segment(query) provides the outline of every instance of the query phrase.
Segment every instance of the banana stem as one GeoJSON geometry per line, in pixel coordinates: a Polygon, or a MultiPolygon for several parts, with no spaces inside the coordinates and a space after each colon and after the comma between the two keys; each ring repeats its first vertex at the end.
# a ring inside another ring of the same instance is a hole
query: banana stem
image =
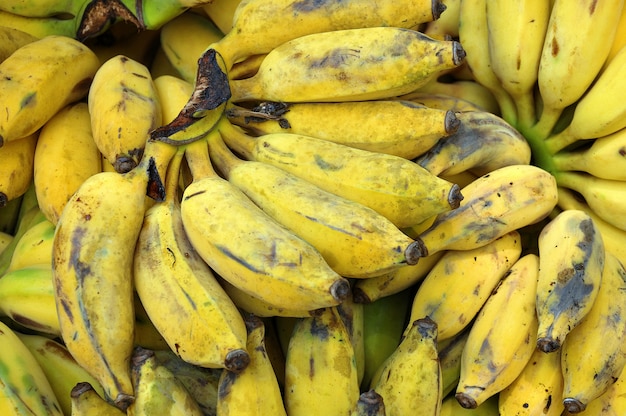
{"type": "Polygon", "coordinates": [[[536,123],[531,127],[528,130],[532,136],[544,140],[549,137],[552,132],[564,109],[560,108],[546,107],[544,106],[539,119],[537,123],[536,123]]]}
{"type": "Polygon", "coordinates": [[[562,131],[546,139],[545,142],[547,149],[553,154],[554,154],[562,150],[566,147],[576,142],[579,138],[571,132],[571,128],[567,128],[562,131]]]}
{"type": "Polygon", "coordinates": [[[537,115],[536,117],[534,98],[532,89],[519,94],[515,97],[515,101],[517,109],[517,114],[518,118],[516,127],[520,130],[526,130],[533,126],[537,121],[537,115]]]}
{"type": "Polygon", "coordinates": [[[210,158],[214,165],[225,178],[228,179],[231,171],[234,167],[241,163],[244,163],[244,161],[236,157],[225,144],[221,134],[214,134],[210,136],[208,142],[209,154],[210,158]]]}
{"type": "Polygon", "coordinates": [[[518,116],[516,106],[514,101],[510,95],[503,89],[497,88],[492,88],[490,89],[496,100],[500,108],[501,117],[510,124],[514,126],[517,125],[518,116]]]}
{"type": "Polygon", "coordinates": [[[171,202],[176,200],[178,194],[179,180],[180,170],[183,158],[185,151],[185,147],[178,148],[169,165],[168,166],[165,178],[165,202],[171,202]]]}
{"type": "MultiPolygon", "coordinates": [[[[185,157],[187,161],[194,181],[209,177],[215,177],[217,174],[212,165],[209,157],[208,150],[207,140],[199,140],[190,144],[185,147],[185,157]]],[[[217,131],[210,133],[213,134],[218,134],[217,131]]]]}
{"type": "Polygon", "coordinates": [[[222,134],[222,138],[229,147],[241,155],[247,160],[253,160],[255,142],[255,138],[246,134],[242,129],[230,123],[230,121],[226,118],[224,118],[219,124],[217,130],[222,134]]]}

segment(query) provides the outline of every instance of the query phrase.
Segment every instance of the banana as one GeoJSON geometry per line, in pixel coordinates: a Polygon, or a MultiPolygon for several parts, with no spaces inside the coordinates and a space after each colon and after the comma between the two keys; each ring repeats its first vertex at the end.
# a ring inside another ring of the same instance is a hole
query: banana
{"type": "Polygon", "coordinates": [[[327,191],[362,204],[373,209],[387,218],[398,227],[405,227],[417,224],[438,213],[455,209],[463,197],[457,185],[441,179],[409,160],[395,156],[358,149],[307,136],[287,133],[272,133],[255,138],[242,133],[240,129],[228,123],[220,123],[220,132],[226,144],[247,159],[274,165],[302,178],[327,191]]]}
{"type": "Polygon", "coordinates": [[[136,244],[133,260],[133,280],[134,286],[150,319],[173,351],[187,362],[205,367],[228,368],[233,371],[241,371],[250,359],[245,349],[246,329],[240,314],[207,265],[196,252],[186,236],[181,217],[178,188],[180,166],[184,150],[182,148],[169,164],[166,177],[165,200],[155,204],[146,211],[136,244]]]}
{"type": "Polygon", "coordinates": [[[87,373],[73,358],[65,346],[55,340],[41,335],[16,333],[20,339],[29,350],[37,361],[49,381],[55,395],[64,414],[70,415],[71,411],[71,390],[80,382],[88,382],[99,395],[103,395],[103,391],[97,380],[87,373]]]}
{"type": "Polygon", "coordinates": [[[409,159],[413,159],[432,147],[439,139],[453,134],[459,127],[459,121],[453,111],[426,107],[409,101],[390,100],[340,103],[296,103],[288,105],[277,103],[262,103],[251,110],[236,106],[227,109],[227,114],[232,122],[246,129],[252,130],[256,135],[285,132],[314,137],[365,150],[395,155],[409,159]]]}
{"type": "Polygon", "coordinates": [[[201,416],[202,412],[199,405],[178,379],[164,366],[160,365],[154,352],[137,346],[133,351],[132,362],[132,368],[133,384],[136,396],[135,400],[128,409],[128,413],[137,416],[146,416],[158,414],[201,416]]]}
{"type": "Polygon", "coordinates": [[[40,39],[49,36],[64,36],[70,38],[74,38],[77,34],[77,29],[80,25],[76,18],[72,19],[60,19],[56,17],[26,17],[0,10],[0,19],[3,27],[7,27],[19,30],[26,33],[31,36],[40,39]]]}
{"type": "Polygon", "coordinates": [[[54,290],[52,284],[52,272],[49,262],[48,264],[28,267],[7,272],[0,279],[0,314],[6,316],[23,327],[41,333],[57,336],[61,333],[56,311],[54,290]]]}
{"type": "Polygon", "coordinates": [[[294,328],[286,354],[284,403],[287,414],[292,416],[307,415],[348,415],[356,404],[360,394],[355,356],[348,332],[335,306],[319,310],[316,315],[306,318],[301,318],[294,328]]]}
{"type": "Polygon", "coordinates": [[[499,117],[486,111],[458,112],[457,117],[460,122],[460,128],[454,133],[441,139],[414,161],[437,176],[448,175],[454,175],[469,170],[479,176],[505,166],[529,164],[531,159],[531,149],[525,138],[515,128],[499,117]]]}
{"type": "Polygon", "coordinates": [[[539,327],[536,337],[537,347],[548,354],[559,349],[569,333],[573,330],[590,311],[599,292],[605,260],[605,249],[600,232],[591,217],[584,211],[569,209],[558,214],[544,227],[538,237],[538,244],[540,259],[540,268],[536,304],[539,327]]]}
{"type": "Polygon", "coordinates": [[[503,89],[508,92],[515,102],[518,118],[518,125],[529,127],[536,123],[534,88],[537,81],[539,64],[550,14],[550,3],[545,1],[533,1],[529,2],[496,0],[486,2],[486,16],[488,31],[488,41],[490,64],[493,72],[500,81],[503,89]]]}
{"type": "Polygon", "coordinates": [[[531,129],[530,135],[544,139],[550,135],[564,108],[578,101],[588,89],[600,71],[608,55],[617,27],[624,3],[624,0],[589,0],[578,2],[574,5],[565,0],[556,0],[552,8],[539,63],[538,76],[538,87],[542,103],[542,110],[537,123],[531,129]]]}
{"type": "Polygon", "coordinates": [[[157,167],[168,163],[176,149],[158,142],[149,141],[140,164],[134,169],[125,174],[103,172],[92,176],[86,180],[67,203],[57,225],[53,247],[53,280],[55,296],[63,340],[76,361],[98,380],[104,389],[107,399],[124,411],[132,401],[134,393],[130,375],[130,358],[133,346],[134,306],[132,284],[132,263],[134,250],[144,217],[146,193],[154,199],[162,199],[162,184],[157,174],[157,167]]]}
{"type": "Polygon", "coordinates": [[[548,355],[539,349],[535,349],[528,363],[517,378],[497,395],[500,414],[505,415],[529,416],[533,415],[560,416],[565,410],[561,399],[563,390],[563,377],[561,371],[561,350],[548,355]]]}
{"type": "Polygon", "coordinates": [[[420,87],[443,70],[458,67],[465,59],[465,52],[458,41],[435,40],[415,30],[391,27],[374,27],[370,28],[349,29],[313,34],[294,39],[274,48],[263,60],[256,74],[248,78],[231,80],[232,102],[241,102],[250,100],[296,102],[350,101],[360,101],[387,98],[408,93],[420,87]]]}
{"type": "Polygon", "coordinates": [[[76,384],[72,389],[70,393],[71,407],[70,415],[74,416],[122,416],[127,414],[106,401],[94,388],[89,382],[84,381],[76,384]]]}
{"type": "Polygon", "coordinates": [[[622,13],[621,13],[619,22],[617,26],[616,33],[610,50],[606,60],[604,64],[603,71],[618,53],[626,44],[626,8],[622,8],[622,13]]]}
{"type": "Polygon", "coordinates": [[[412,303],[409,323],[420,317],[428,316],[437,323],[439,340],[444,340],[455,336],[468,326],[489,298],[492,291],[507,273],[520,256],[522,251],[520,233],[514,230],[487,244],[470,250],[452,250],[445,253],[432,268],[418,288],[412,303]]]}
{"type": "Polygon", "coordinates": [[[28,33],[18,29],[6,26],[0,26],[0,63],[3,61],[14,52],[21,47],[38,39],[38,38],[28,33]]]}
{"type": "Polygon", "coordinates": [[[599,397],[593,400],[587,405],[585,409],[577,414],[581,416],[621,416],[626,410],[626,366],[622,371],[619,377],[608,389],[608,390],[599,397]]]}
{"type": "Polygon", "coordinates": [[[349,282],[331,269],[317,250],[282,226],[261,210],[240,190],[216,174],[210,162],[206,141],[198,141],[186,147],[185,155],[193,176],[193,182],[186,187],[182,196],[181,209],[184,228],[193,246],[199,254],[215,272],[235,286],[268,302],[290,309],[314,309],[338,304],[346,297],[349,290],[349,282]]]}
{"type": "Polygon", "coordinates": [[[30,227],[18,240],[15,246],[7,272],[13,270],[15,270],[36,265],[44,265],[49,267],[52,261],[52,248],[55,230],[55,225],[47,219],[30,227]]]}
{"type": "Polygon", "coordinates": [[[207,46],[216,42],[224,36],[221,32],[209,19],[196,13],[186,12],[168,22],[161,28],[160,35],[160,43],[167,58],[183,79],[191,83],[195,81],[198,68],[198,57],[203,53],[207,46]]]}
{"type": "MultiPolygon", "coordinates": [[[[471,103],[482,111],[486,111],[498,115],[500,114],[500,107],[493,93],[486,87],[472,79],[459,79],[447,80],[442,76],[431,80],[416,91],[418,92],[428,94],[442,95],[460,98],[471,103]]],[[[452,71],[458,71],[462,68],[468,67],[465,63],[452,71]]]]}
{"type": "Polygon", "coordinates": [[[78,102],[64,107],[45,124],[40,131],[34,155],[33,176],[39,206],[50,222],[56,224],[65,205],[71,196],[86,179],[102,170],[101,155],[92,135],[91,122],[88,106],[85,102],[78,102]]]}
{"type": "Polygon", "coordinates": [[[162,125],[162,113],[156,89],[151,74],[145,65],[123,55],[117,55],[102,64],[95,75],[88,96],[88,102],[93,138],[99,150],[114,167],[117,172],[122,173],[128,172],[137,165],[142,156],[147,138],[151,130],[162,125]]]}
{"type": "Polygon", "coordinates": [[[202,10],[209,18],[220,30],[223,34],[227,34],[231,29],[233,25],[233,19],[236,9],[243,0],[214,0],[201,6],[202,10]]]}
{"type": "Polygon", "coordinates": [[[617,380],[626,364],[626,324],[622,318],[626,301],[626,267],[607,250],[600,288],[592,307],[579,324],[568,333],[562,346],[561,357],[561,366],[564,382],[562,397],[564,406],[569,413],[577,413],[585,409],[588,403],[602,395],[617,380]]]}
{"type": "Polygon", "coordinates": [[[46,219],[43,213],[36,204],[36,199],[31,203],[30,193],[35,194],[34,187],[31,186],[22,198],[20,210],[18,217],[17,228],[13,235],[13,238],[7,246],[0,254],[0,276],[2,276],[7,270],[11,262],[13,254],[18,243],[21,238],[29,229],[37,224],[46,220],[46,219]]]}
{"type": "Polygon", "coordinates": [[[90,84],[99,66],[98,58],[90,49],[75,39],[63,36],[48,36],[23,46],[0,64],[0,96],[2,96],[5,109],[0,125],[0,145],[31,135],[44,125],[54,114],[68,104],[86,96],[90,84]],[[25,72],[24,68],[32,68],[25,72]]]}
{"type": "Polygon", "coordinates": [[[247,331],[247,349],[250,353],[250,364],[239,373],[223,370],[219,383],[219,392],[217,402],[217,414],[224,415],[282,415],[286,416],[286,413],[280,388],[276,376],[265,347],[265,326],[260,318],[253,315],[246,315],[245,320],[247,331]]]}
{"type": "MultiPolygon", "coordinates": [[[[461,97],[454,96],[450,96],[446,94],[425,92],[420,89],[398,97],[396,98],[403,100],[411,101],[427,107],[443,110],[449,110],[457,112],[470,111],[486,111],[486,109],[479,106],[478,104],[461,97]]],[[[496,115],[498,111],[491,111],[496,115]]]]}
{"type": "Polygon", "coordinates": [[[142,304],[136,291],[133,292],[133,301],[135,314],[134,331],[134,345],[143,347],[148,349],[169,350],[169,346],[163,337],[158,331],[150,319],[142,304]]]}
{"type": "Polygon", "coordinates": [[[4,415],[22,415],[29,414],[62,416],[63,412],[48,380],[35,358],[13,330],[0,321],[0,360],[1,364],[0,379],[0,412],[4,415]]]}
{"type": "Polygon", "coordinates": [[[534,254],[527,254],[516,261],[475,318],[462,353],[459,381],[455,396],[463,408],[477,408],[488,398],[501,391],[516,379],[529,361],[535,348],[534,342],[538,324],[535,309],[535,298],[539,269],[539,257],[534,254]]]}
{"type": "Polygon", "coordinates": [[[386,411],[384,401],[382,396],[373,390],[369,390],[360,394],[355,407],[350,414],[350,416],[386,416],[386,411]]]}
{"type": "Polygon", "coordinates": [[[498,403],[497,396],[493,396],[489,398],[479,406],[474,409],[466,409],[462,407],[453,395],[449,395],[443,399],[441,407],[440,416],[500,416],[501,414],[498,409],[498,403]]]}
{"type": "Polygon", "coordinates": [[[589,146],[569,151],[562,151],[558,152],[552,156],[552,160],[557,171],[581,171],[586,172],[598,178],[611,180],[626,181],[626,129],[621,129],[615,133],[593,140],[589,146]]]}
{"type": "Polygon", "coordinates": [[[466,327],[462,332],[453,337],[438,343],[438,355],[442,372],[442,397],[448,396],[451,392],[455,391],[458,384],[460,373],[462,353],[468,337],[470,327],[466,327]]]}
{"type": "Polygon", "coordinates": [[[267,214],[314,247],[334,271],[345,277],[364,278],[378,275],[411,263],[410,251],[413,240],[382,215],[368,207],[324,190],[309,182],[281,168],[261,162],[241,160],[231,153],[219,135],[213,135],[209,141],[209,153],[213,164],[228,181],[239,189],[267,214]]]}
{"type": "Polygon", "coordinates": [[[329,1],[321,3],[312,3],[292,0],[268,1],[264,0],[240,1],[233,15],[232,26],[223,39],[212,46],[223,56],[228,70],[237,62],[251,55],[267,53],[282,44],[296,38],[311,34],[357,28],[385,26],[389,27],[416,28],[420,24],[437,19],[445,8],[440,0],[398,1],[375,1],[371,0],[329,1]],[[263,33],[262,38],[257,35],[263,33]]]}
{"type": "Polygon", "coordinates": [[[495,170],[477,179],[465,187],[460,191],[464,196],[459,208],[439,214],[431,226],[418,237],[417,241],[421,241],[421,255],[426,256],[441,250],[466,250],[480,247],[513,230],[535,223],[548,216],[557,203],[557,188],[555,178],[543,169],[530,165],[510,165],[495,170]]]}
{"type": "Polygon", "coordinates": [[[0,208],[4,207],[11,201],[19,197],[25,193],[31,184],[33,179],[33,168],[37,142],[38,138],[38,133],[36,132],[17,140],[13,140],[0,147],[0,157],[2,161],[0,168],[0,208]]]}
{"type": "Polygon", "coordinates": [[[626,68],[626,48],[623,49],[616,55],[581,99],[577,102],[571,122],[564,130],[548,138],[545,143],[549,151],[554,153],[580,140],[592,139],[607,136],[626,128],[626,111],[620,103],[621,98],[626,94],[626,83],[622,76],[626,68]]]}
{"type": "Polygon", "coordinates": [[[399,345],[383,364],[371,381],[370,388],[382,396],[385,407],[385,411],[391,415],[406,415],[410,414],[431,415],[439,415],[442,401],[442,377],[437,348],[437,323],[426,317],[412,322],[399,345]]]}

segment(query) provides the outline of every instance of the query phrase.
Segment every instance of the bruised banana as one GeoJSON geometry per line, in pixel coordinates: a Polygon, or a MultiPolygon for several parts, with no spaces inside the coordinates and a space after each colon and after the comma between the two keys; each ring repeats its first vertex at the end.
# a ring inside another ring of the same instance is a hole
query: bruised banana
{"type": "Polygon", "coordinates": [[[413,91],[444,70],[457,67],[464,61],[465,53],[460,43],[453,41],[435,40],[415,30],[392,27],[374,27],[370,28],[349,29],[308,35],[287,42],[273,49],[263,60],[256,74],[248,78],[231,80],[232,102],[241,102],[254,100],[287,102],[362,101],[393,97],[413,91]]]}
{"type": "Polygon", "coordinates": [[[569,209],[560,213],[544,227],[538,237],[538,246],[540,258],[539,282],[537,286],[536,305],[539,326],[536,338],[536,344],[539,349],[547,353],[553,352],[559,349],[569,333],[579,324],[591,309],[600,289],[605,261],[605,250],[600,232],[589,215],[579,210],[569,209]]]}
{"type": "Polygon", "coordinates": [[[89,382],[81,381],[74,386],[70,393],[71,407],[70,414],[73,416],[123,416],[127,414],[105,400],[94,388],[89,382]]]}
{"type": "Polygon", "coordinates": [[[338,304],[345,299],[350,288],[349,282],[331,269],[318,251],[267,215],[236,187],[216,174],[210,162],[206,141],[198,141],[186,147],[185,154],[194,180],[185,188],[181,203],[181,211],[184,228],[191,243],[198,253],[217,274],[239,288],[268,302],[291,309],[315,309],[338,304]]]}
{"type": "Polygon", "coordinates": [[[95,74],[88,96],[88,102],[93,138],[99,150],[114,167],[117,172],[124,173],[133,169],[139,162],[144,151],[145,144],[150,132],[155,128],[161,126],[162,114],[158,97],[151,74],[146,66],[124,55],[117,55],[103,63],[95,74]]]}
{"type": "Polygon", "coordinates": [[[441,179],[409,160],[395,156],[358,149],[307,136],[287,133],[274,133],[256,137],[245,135],[239,128],[228,123],[220,123],[219,129],[226,144],[247,159],[270,164],[285,170],[327,191],[362,204],[383,215],[398,227],[413,226],[439,213],[455,209],[463,197],[457,185],[441,179]]]}
{"type": "Polygon", "coordinates": [[[314,137],[365,150],[395,155],[409,159],[413,159],[432,147],[440,139],[456,132],[460,124],[454,111],[431,108],[408,101],[394,100],[379,100],[342,103],[295,103],[287,105],[280,103],[262,103],[250,110],[232,105],[226,112],[232,122],[253,131],[256,135],[285,132],[314,137]]]}
{"type": "Polygon", "coordinates": [[[227,180],[239,189],[266,213],[319,251],[330,267],[339,274],[346,277],[363,278],[374,276],[413,263],[411,255],[413,240],[401,231],[385,217],[370,208],[326,191],[287,171],[272,165],[260,162],[241,160],[231,153],[219,135],[212,135],[209,141],[209,153],[213,164],[227,180]]]}
{"type": "Polygon", "coordinates": [[[86,96],[91,82],[100,64],[96,55],[87,47],[75,39],[63,36],[49,36],[25,45],[17,50],[0,64],[0,94],[3,98],[4,114],[0,123],[0,146],[33,134],[40,128],[58,111],[68,104],[86,96]]]}
{"type": "Polygon", "coordinates": [[[490,397],[501,391],[517,378],[529,361],[535,349],[534,341],[538,324],[535,309],[535,297],[539,267],[539,257],[534,254],[527,254],[515,262],[510,271],[494,291],[476,317],[470,331],[462,353],[460,374],[455,396],[462,407],[471,409],[479,406],[490,397]]]}
{"type": "Polygon", "coordinates": [[[465,187],[461,191],[464,196],[459,208],[438,215],[432,225],[418,236],[417,240],[422,242],[421,248],[423,256],[431,255],[441,250],[469,250],[486,244],[509,232],[537,222],[548,216],[557,203],[557,188],[555,178],[543,169],[530,165],[511,165],[497,169],[478,178],[465,187]]]}
{"type": "Polygon", "coordinates": [[[398,1],[351,0],[347,1],[333,0],[320,3],[312,3],[293,0],[268,1],[264,0],[241,1],[239,6],[234,12],[232,26],[222,40],[212,45],[224,58],[228,71],[237,62],[249,56],[267,53],[290,40],[310,34],[357,28],[386,26],[390,27],[417,28],[419,24],[436,20],[446,8],[440,0],[398,1]]]}
{"type": "Polygon", "coordinates": [[[33,179],[33,170],[36,148],[38,137],[38,132],[25,137],[7,142],[3,146],[0,139],[0,156],[2,163],[0,166],[0,208],[5,207],[9,202],[18,198],[24,194],[28,189],[33,179]]]}

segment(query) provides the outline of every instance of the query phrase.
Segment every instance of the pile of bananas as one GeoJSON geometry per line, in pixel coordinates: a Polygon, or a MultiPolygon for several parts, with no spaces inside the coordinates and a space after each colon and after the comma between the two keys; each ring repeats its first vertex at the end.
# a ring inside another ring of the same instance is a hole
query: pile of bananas
{"type": "Polygon", "coordinates": [[[529,2],[496,0],[342,1],[277,0],[149,1],[3,1],[0,7],[0,247],[0,412],[19,415],[482,415],[626,415],[626,212],[620,207],[626,188],[626,10],[623,0],[529,2]]]}

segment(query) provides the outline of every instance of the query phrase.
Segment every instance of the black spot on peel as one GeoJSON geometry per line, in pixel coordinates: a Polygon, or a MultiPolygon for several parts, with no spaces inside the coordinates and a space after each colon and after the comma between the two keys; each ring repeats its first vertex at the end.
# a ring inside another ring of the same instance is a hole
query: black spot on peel
{"type": "Polygon", "coordinates": [[[328,3],[328,0],[301,0],[292,4],[292,8],[295,14],[304,13],[314,11],[322,7],[328,3]]]}
{"type": "Polygon", "coordinates": [[[80,256],[81,252],[82,242],[86,232],[86,229],[82,227],[77,227],[73,232],[71,236],[71,247],[69,263],[71,267],[75,270],[78,282],[78,284],[82,286],[82,282],[91,274],[91,269],[89,264],[81,261],[80,256]]]}
{"type": "Polygon", "coordinates": [[[320,167],[321,169],[326,170],[333,171],[337,171],[343,168],[343,166],[339,165],[335,165],[330,163],[325,160],[319,155],[315,155],[314,157],[316,165],[320,167]]]}
{"type": "Polygon", "coordinates": [[[28,328],[33,329],[47,330],[49,328],[45,325],[43,325],[38,322],[20,314],[14,313],[16,314],[11,314],[11,319],[21,325],[28,328]]]}
{"type": "Polygon", "coordinates": [[[309,376],[312,380],[315,374],[315,361],[313,357],[310,357],[309,362],[309,376]]]}
{"type": "Polygon", "coordinates": [[[25,96],[20,103],[20,109],[23,109],[27,107],[33,106],[37,103],[36,96],[36,91],[25,96]]]}
{"type": "Polygon", "coordinates": [[[321,340],[325,340],[329,338],[330,334],[329,329],[326,325],[320,324],[320,320],[313,318],[312,321],[310,331],[311,335],[315,336],[321,340]]]}
{"type": "Polygon", "coordinates": [[[232,385],[236,382],[237,374],[229,371],[225,371],[224,375],[221,380],[219,384],[218,391],[218,398],[223,399],[229,395],[231,390],[232,385]]]}

